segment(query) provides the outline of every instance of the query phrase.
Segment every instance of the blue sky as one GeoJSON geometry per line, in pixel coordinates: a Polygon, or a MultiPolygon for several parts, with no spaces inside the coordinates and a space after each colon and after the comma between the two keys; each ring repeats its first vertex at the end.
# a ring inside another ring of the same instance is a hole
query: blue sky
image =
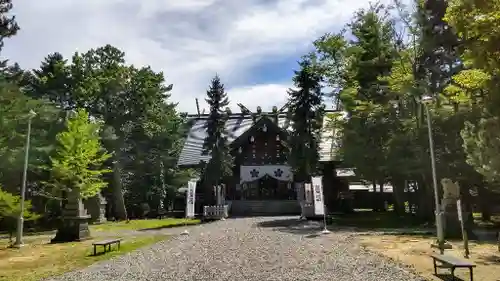
{"type": "Polygon", "coordinates": [[[218,72],[226,86],[233,110],[237,110],[236,103],[240,102],[253,110],[259,105],[268,110],[274,105],[280,107],[286,100],[286,89],[292,86],[291,78],[296,67],[296,61],[310,49],[312,41],[326,32],[336,32],[351,18],[354,11],[369,5],[369,0],[146,0],[139,1],[123,0],[58,0],[28,1],[14,1],[14,12],[21,27],[19,35],[7,41],[1,56],[20,63],[23,68],[36,68],[47,54],[57,51],[68,57],[76,51],[84,52],[89,49],[111,43],[125,52],[127,61],[136,65],[151,65],[155,70],[164,72],[168,83],[173,83],[172,99],[178,103],[181,111],[195,112],[195,98],[200,98],[201,107],[206,107],[203,100],[211,78],[218,72]]]}

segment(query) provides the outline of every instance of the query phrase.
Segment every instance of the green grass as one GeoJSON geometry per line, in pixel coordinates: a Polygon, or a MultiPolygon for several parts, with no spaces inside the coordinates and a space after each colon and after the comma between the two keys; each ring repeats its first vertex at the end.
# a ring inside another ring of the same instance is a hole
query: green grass
{"type": "Polygon", "coordinates": [[[482,218],[482,214],[480,213],[473,213],[474,221],[476,225],[478,228],[487,229],[496,229],[494,230],[500,229],[500,216],[499,214],[493,215],[491,216],[491,220],[489,221],[483,221],[482,218]]]}
{"type": "Polygon", "coordinates": [[[65,272],[85,267],[99,261],[108,259],[160,241],[166,239],[166,235],[142,235],[136,236],[120,235],[121,231],[133,230],[137,231],[142,230],[168,228],[178,226],[199,224],[201,220],[168,218],[167,219],[134,220],[118,222],[107,222],[103,224],[90,226],[91,234],[96,238],[89,240],[72,243],[50,244],[50,239],[53,238],[54,232],[34,233],[25,236],[25,246],[20,249],[8,248],[8,239],[0,239],[0,281],[33,281],[61,274],[65,272]],[[92,255],[92,242],[112,238],[110,237],[102,238],[104,233],[109,233],[113,236],[123,238],[121,246],[118,251],[114,245],[112,252],[95,256],[92,255]]]}
{"type": "Polygon", "coordinates": [[[389,229],[404,228],[415,228],[423,226],[418,220],[413,217],[409,215],[402,216],[398,216],[393,213],[383,212],[360,211],[352,214],[334,215],[331,219],[331,224],[339,226],[355,227],[363,229],[378,229],[385,228],[389,229]]]}
{"type": "Polygon", "coordinates": [[[188,225],[195,225],[200,223],[200,220],[194,219],[182,219],[169,218],[165,219],[155,219],[139,220],[135,220],[115,222],[107,222],[103,224],[95,225],[90,226],[91,231],[103,232],[104,231],[108,232],[112,231],[127,230],[146,230],[168,228],[179,226],[188,225]]]}
{"type": "Polygon", "coordinates": [[[0,248],[0,281],[33,281],[57,275],[88,266],[96,262],[108,259],[166,239],[169,237],[162,235],[147,235],[149,236],[127,237],[123,240],[119,250],[113,246],[113,251],[105,254],[92,255],[93,248],[91,243],[99,239],[87,240],[82,242],[55,244],[49,243],[51,237],[42,236],[36,237],[30,237],[26,240],[27,245],[20,249],[12,249],[4,247],[0,248]]]}

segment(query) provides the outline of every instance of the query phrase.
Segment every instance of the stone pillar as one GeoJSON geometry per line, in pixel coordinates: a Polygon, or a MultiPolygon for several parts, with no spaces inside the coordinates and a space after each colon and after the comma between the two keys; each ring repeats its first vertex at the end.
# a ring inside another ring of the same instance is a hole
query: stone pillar
{"type": "Polygon", "coordinates": [[[458,219],[457,207],[456,203],[459,198],[460,194],[458,183],[453,183],[450,179],[444,178],[440,181],[443,187],[443,197],[441,201],[441,209],[443,213],[443,220],[444,235],[446,239],[455,238],[462,238],[460,221],[458,219]]]}
{"type": "Polygon", "coordinates": [[[90,198],[84,202],[84,205],[90,214],[91,218],[89,222],[98,224],[106,222],[106,208],[107,202],[106,198],[99,193],[95,196],[90,198]]]}
{"type": "Polygon", "coordinates": [[[106,198],[99,193],[98,195],[99,213],[97,218],[95,222],[96,223],[101,224],[99,223],[104,223],[107,221],[106,216],[106,212],[107,202],[106,198]]]}
{"type": "Polygon", "coordinates": [[[62,213],[62,219],[59,225],[56,235],[52,240],[52,243],[63,242],[81,241],[90,238],[90,233],[88,223],[90,217],[87,212],[81,198],[79,189],[74,189],[68,193],[67,198],[67,203],[66,203],[62,213]]]}

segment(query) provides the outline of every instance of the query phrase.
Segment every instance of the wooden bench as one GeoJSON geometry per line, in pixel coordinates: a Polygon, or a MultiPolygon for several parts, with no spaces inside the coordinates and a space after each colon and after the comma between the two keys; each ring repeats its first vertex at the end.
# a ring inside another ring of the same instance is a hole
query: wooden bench
{"type": "Polygon", "coordinates": [[[443,255],[439,254],[435,253],[437,254],[430,254],[433,259],[434,269],[435,275],[437,275],[437,268],[450,268],[451,270],[451,274],[454,281],[455,277],[454,272],[456,268],[469,268],[470,274],[470,280],[473,281],[473,268],[477,266],[471,262],[468,261],[457,257],[447,255],[443,255]],[[435,261],[438,261],[442,264],[438,265],[435,261]]]}
{"type": "Polygon", "coordinates": [[[117,244],[118,248],[119,249],[120,249],[121,239],[109,239],[111,240],[107,240],[96,242],[93,243],[93,250],[94,256],[97,255],[97,246],[103,246],[104,250],[103,254],[104,253],[111,251],[111,245],[116,244],[117,244]]]}

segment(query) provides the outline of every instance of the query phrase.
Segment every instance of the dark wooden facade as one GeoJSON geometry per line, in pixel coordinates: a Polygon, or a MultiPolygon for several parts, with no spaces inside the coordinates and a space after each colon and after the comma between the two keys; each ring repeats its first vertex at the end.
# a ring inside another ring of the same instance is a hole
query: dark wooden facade
{"type": "Polygon", "coordinates": [[[242,165],[286,165],[287,161],[288,148],[286,142],[288,135],[285,131],[278,127],[278,125],[269,118],[261,118],[261,119],[232,143],[232,153],[235,158],[235,167],[238,167],[242,165]]]}
{"type": "Polygon", "coordinates": [[[240,166],[247,166],[278,165],[287,165],[287,157],[289,150],[286,142],[288,135],[286,131],[279,127],[277,120],[270,118],[264,117],[261,118],[239,137],[232,142],[231,147],[232,154],[235,158],[233,173],[233,179],[227,184],[228,188],[228,199],[235,200],[247,199],[252,200],[265,200],[294,199],[296,198],[292,189],[292,185],[286,182],[279,181],[271,177],[266,176],[258,180],[248,188],[244,189],[240,188],[240,166]]]}

